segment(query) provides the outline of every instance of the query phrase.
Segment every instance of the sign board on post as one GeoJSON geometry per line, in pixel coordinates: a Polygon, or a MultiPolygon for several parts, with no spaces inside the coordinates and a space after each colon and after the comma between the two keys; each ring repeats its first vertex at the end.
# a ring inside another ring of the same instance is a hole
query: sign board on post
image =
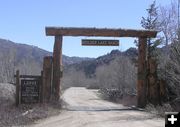
{"type": "Polygon", "coordinates": [[[98,40],[86,39],[82,39],[82,45],[85,46],[119,46],[119,40],[98,40]]]}
{"type": "Polygon", "coordinates": [[[39,101],[39,87],[40,81],[37,79],[31,80],[27,80],[23,79],[22,81],[21,79],[21,103],[38,103],[39,101]]]}

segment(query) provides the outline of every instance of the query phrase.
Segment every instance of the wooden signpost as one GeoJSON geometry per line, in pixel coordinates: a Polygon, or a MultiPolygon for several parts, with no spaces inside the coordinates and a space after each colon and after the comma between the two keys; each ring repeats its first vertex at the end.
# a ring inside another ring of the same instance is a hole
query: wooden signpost
{"type": "MultiPolygon", "coordinates": [[[[142,108],[146,106],[147,102],[148,95],[147,91],[147,87],[155,89],[154,85],[156,85],[152,79],[150,84],[147,83],[148,78],[148,74],[154,69],[151,67],[149,72],[146,64],[148,60],[147,53],[146,48],[147,50],[147,38],[156,37],[158,31],[146,30],[121,29],[101,28],[85,28],[63,27],[46,27],[46,36],[54,36],[55,38],[53,56],[44,58],[43,70],[41,76],[25,75],[20,75],[18,70],[16,73],[16,104],[25,103],[48,102],[50,100],[55,102],[59,102],[60,96],[60,86],[62,78],[62,45],[64,36],[79,36],[112,37],[139,37],[138,52],[138,65],[137,88],[137,99],[138,107],[142,108]]],[[[91,46],[119,46],[119,40],[100,40],[82,39],[82,45],[91,46]]],[[[152,102],[157,101],[157,94],[153,94],[153,91],[151,91],[152,97],[154,97],[149,100],[152,102]]]]}
{"type": "MultiPolygon", "coordinates": [[[[54,48],[53,57],[53,82],[52,86],[53,86],[52,94],[54,94],[55,100],[56,101],[58,101],[60,97],[60,88],[61,80],[62,76],[60,72],[63,70],[61,69],[62,63],[62,45],[63,37],[66,36],[73,36],[77,37],[78,36],[99,37],[135,37],[139,38],[139,42],[138,49],[139,47],[138,54],[138,66],[137,87],[137,94],[138,94],[137,98],[138,107],[145,107],[147,102],[147,87],[148,73],[146,65],[147,59],[147,53],[146,49],[147,45],[147,38],[149,38],[156,37],[157,33],[157,31],[147,30],[141,30],[125,29],[117,28],[119,29],[105,28],[86,28],[66,27],[46,27],[46,35],[49,36],[54,36],[55,38],[54,48]]],[[[88,40],[84,39],[83,41],[82,39],[82,45],[92,46],[96,45],[97,46],[118,46],[120,41],[116,40],[88,40]]],[[[150,84],[153,85],[155,84],[150,84]]]]}
{"type": "Polygon", "coordinates": [[[16,105],[18,106],[20,104],[24,104],[37,103],[42,102],[42,74],[41,76],[29,75],[20,75],[20,73],[18,69],[16,72],[15,78],[16,76],[16,105]]]}
{"type": "Polygon", "coordinates": [[[82,45],[85,46],[119,46],[119,40],[98,40],[86,39],[82,39],[82,45]]]}

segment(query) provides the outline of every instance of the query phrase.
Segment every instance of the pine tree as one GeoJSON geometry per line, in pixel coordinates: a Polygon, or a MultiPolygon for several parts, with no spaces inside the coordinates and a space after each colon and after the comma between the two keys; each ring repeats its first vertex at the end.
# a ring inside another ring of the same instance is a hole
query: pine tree
{"type": "Polygon", "coordinates": [[[158,7],[156,7],[156,3],[154,0],[153,2],[147,10],[146,8],[148,15],[145,19],[145,17],[142,17],[141,24],[143,28],[150,30],[157,30],[158,28],[159,23],[158,22],[158,7]]]}
{"type": "MultiPolygon", "coordinates": [[[[142,17],[141,23],[142,27],[148,30],[154,30],[158,31],[160,26],[160,24],[158,20],[158,7],[156,7],[156,3],[154,0],[153,2],[147,10],[146,8],[147,12],[147,17],[145,18],[146,17],[142,17]]],[[[153,54],[154,49],[161,43],[161,39],[157,39],[156,41],[152,41],[152,39],[148,38],[148,57],[151,57],[153,54]]]]}

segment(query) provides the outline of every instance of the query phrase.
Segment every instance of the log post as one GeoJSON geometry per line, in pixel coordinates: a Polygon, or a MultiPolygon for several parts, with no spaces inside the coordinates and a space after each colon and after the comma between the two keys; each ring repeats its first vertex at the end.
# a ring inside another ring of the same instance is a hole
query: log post
{"type": "Polygon", "coordinates": [[[43,90],[44,92],[43,88],[44,84],[43,86],[43,71],[41,71],[40,86],[40,103],[43,103],[43,90]]]}
{"type": "Polygon", "coordinates": [[[55,36],[54,52],[53,53],[53,80],[52,93],[53,91],[52,95],[53,93],[52,97],[52,100],[56,102],[59,101],[60,95],[60,84],[61,80],[62,60],[62,36],[55,36]]]}
{"type": "Polygon", "coordinates": [[[147,90],[147,86],[146,82],[147,78],[146,61],[146,52],[147,42],[147,38],[139,38],[138,53],[138,74],[137,89],[137,106],[141,108],[145,107],[146,106],[146,102],[147,96],[146,98],[147,94],[146,96],[147,92],[146,94],[147,90]]]}
{"type": "Polygon", "coordinates": [[[50,101],[51,93],[51,87],[52,85],[51,86],[52,81],[51,83],[52,78],[51,74],[52,76],[52,56],[46,56],[45,58],[44,56],[43,71],[43,102],[48,102],[50,101]]]}
{"type": "Polygon", "coordinates": [[[160,104],[160,84],[158,82],[157,73],[156,69],[157,71],[157,64],[155,59],[151,58],[149,60],[149,65],[148,84],[147,83],[148,87],[148,101],[154,105],[156,105],[160,104]]]}
{"type": "Polygon", "coordinates": [[[19,70],[17,70],[16,73],[16,105],[17,107],[20,103],[20,92],[19,94],[20,88],[20,79],[19,70]]]}
{"type": "Polygon", "coordinates": [[[159,92],[160,96],[160,104],[161,104],[166,101],[167,101],[166,87],[167,86],[165,81],[161,79],[159,82],[160,92],[159,90],[160,94],[159,92]]]}

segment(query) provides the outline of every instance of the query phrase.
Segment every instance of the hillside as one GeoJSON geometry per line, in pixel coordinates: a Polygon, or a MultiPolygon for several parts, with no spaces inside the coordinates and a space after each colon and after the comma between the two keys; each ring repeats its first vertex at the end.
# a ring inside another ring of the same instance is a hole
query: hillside
{"type": "MultiPolygon", "coordinates": [[[[76,63],[66,66],[65,71],[67,71],[74,68],[79,71],[81,71],[85,72],[86,76],[90,77],[94,75],[95,72],[97,67],[104,65],[106,65],[110,64],[110,62],[114,60],[118,57],[123,56],[130,58],[133,62],[134,64],[136,61],[136,59],[138,55],[137,49],[135,48],[129,48],[129,49],[123,52],[122,52],[118,50],[113,50],[109,53],[105,55],[99,57],[93,60],[89,60],[83,61],[79,63],[76,63]]],[[[123,59],[122,60],[123,62],[123,59]]]]}
{"type": "MultiPolygon", "coordinates": [[[[19,69],[22,75],[23,74],[35,74],[33,75],[40,74],[40,73],[42,69],[43,61],[43,57],[46,56],[52,55],[52,53],[34,46],[23,44],[16,43],[9,40],[1,39],[0,40],[0,82],[13,82],[13,76],[16,70],[19,69]]],[[[132,59],[135,59],[137,56],[137,51],[135,48],[131,48],[126,51],[122,52],[118,50],[114,50],[107,54],[99,57],[95,59],[91,58],[74,57],[70,57],[63,55],[63,63],[65,70],[65,71],[74,68],[77,70],[82,70],[87,74],[85,75],[90,76],[94,74],[97,67],[102,66],[100,65],[108,64],[113,60],[119,56],[127,56],[132,59]]]]}
{"type": "MultiPolygon", "coordinates": [[[[9,40],[1,39],[0,40],[0,82],[11,82],[13,81],[13,77],[15,70],[19,69],[22,75],[23,74],[38,74],[41,72],[43,63],[43,57],[46,56],[52,55],[52,53],[34,46],[30,46],[30,45],[16,43],[9,40]]],[[[70,57],[63,55],[63,64],[64,66],[76,63],[78,63],[85,60],[91,60],[90,58],[72,57],[70,57]]]]}

